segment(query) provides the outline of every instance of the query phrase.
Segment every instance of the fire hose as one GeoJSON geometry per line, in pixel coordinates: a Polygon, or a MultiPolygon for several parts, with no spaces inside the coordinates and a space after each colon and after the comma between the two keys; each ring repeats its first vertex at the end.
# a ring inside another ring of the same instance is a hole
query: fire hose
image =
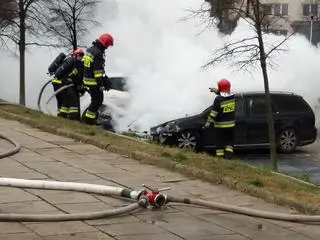
{"type": "Polygon", "coordinates": [[[59,93],[70,87],[74,86],[74,84],[72,83],[67,85],[66,85],[62,87],[55,91],[53,95],[51,96],[50,97],[47,101],[46,104],[47,104],[59,93]]]}
{"type": "Polygon", "coordinates": [[[41,105],[41,99],[44,91],[46,87],[50,84],[52,80],[51,79],[47,81],[42,87],[39,94],[37,103],[38,109],[41,113],[42,112],[41,105]]]}
{"type": "MultiPolygon", "coordinates": [[[[70,191],[74,191],[97,194],[108,196],[119,196],[124,199],[137,201],[136,202],[127,206],[109,210],[97,212],[93,212],[70,214],[23,214],[9,213],[11,214],[0,213],[0,221],[34,221],[39,222],[62,221],[89,220],[109,217],[126,214],[142,208],[151,207],[160,208],[169,203],[179,203],[205,207],[211,209],[219,210],[248,216],[274,220],[309,223],[320,222],[320,215],[310,215],[284,214],[257,210],[226,204],[216,202],[197,199],[168,196],[160,192],[170,188],[158,189],[153,189],[144,185],[144,189],[137,191],[131,189],[118,187],[83,183],[64,182],[39,180],[30,180],[10,178],[0,178],[0,186],[9,187],[28,188],[54,190],[70,191]]],[[[1,137],[14,145],[14,149],[8,151],[0,154],[0,159],[9,156],[18,152],[21,147],[15,140],[1,134],[1,137]]]]}

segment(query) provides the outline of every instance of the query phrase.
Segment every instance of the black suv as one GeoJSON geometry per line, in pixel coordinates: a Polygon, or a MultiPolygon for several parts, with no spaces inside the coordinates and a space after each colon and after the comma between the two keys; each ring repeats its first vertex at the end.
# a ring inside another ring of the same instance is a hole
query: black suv
{"type": "MultiPolygon", "coordinates": [[[[294,151],[296,147],[311,144],[316,140],[317,134],[317,130],[315,126],[315,114],[307,102],[300,96],[293,93],[281,92],[271,92],[272,104],[274,118],[277,146],[279,151],[288,153],[294,151]]],[[[235,150],[242,148],[269,148],[268,130],[266,114],[265,92],[245,92],[236,94],[236,109],[235,150]]],[[[213,150],[215,147],[215,141],[213,136],[215,132],[214,126],[203,131],[202,127],[205,123],[212,106],[210,106],[201,113],[197,115],[187,117],[170,121],[151,128],[150,132],[152,139],[160,143],[198,151],[207,150],[213,150]]]]}

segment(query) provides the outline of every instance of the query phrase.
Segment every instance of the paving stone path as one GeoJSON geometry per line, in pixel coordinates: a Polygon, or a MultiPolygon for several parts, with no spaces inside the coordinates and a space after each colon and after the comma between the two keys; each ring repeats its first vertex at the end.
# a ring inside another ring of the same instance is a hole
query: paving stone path
{"type": "MultiPolygon", "coordinates": [[[[189,179],[179,174],[149,165],[144,165],[134,160],[102,150],[94,146],[77,142],[71,139],[40,131],[15,121],[0,119],[0,132],[16,139],[23,147],[20,153],[0,160],[0,176],[28,179],[68,181],[131,187],[140,190],[143,183],[158,187],[172,187],[168,194],[205,199],[270,211],[292,213],[290,209],[272,205],[242,193],[194,179],[189,179]]],[[[192,207],[176,204],[171,204],[163,211],[141,210],[126,216],[98,220],[49,223],[10,223],[0,222],[0,240],[147,240],[251,240],[295,240],[320,239],[320,225],[308,225],[259,219],[196,207],[192,207]]],[[[82,193],[70,192],[0,187],[0,213],[72,213],[88,211],[99,211],[129,204],[118,199],[82,193]]],[[[8,143],[0,139],[0,153],[12,147],[8,143]]]]}

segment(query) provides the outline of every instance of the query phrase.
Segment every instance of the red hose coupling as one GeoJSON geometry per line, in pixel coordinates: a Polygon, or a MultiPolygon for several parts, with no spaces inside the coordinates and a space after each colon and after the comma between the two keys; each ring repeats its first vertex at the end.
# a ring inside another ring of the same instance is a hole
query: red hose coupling
{"type": "Polygon", "coordinates": [[[144,190],[144,194],[147,200],[149,205],[159,208],[165,205],[167,201],[167,196],[159,192],[166,190],[168,190],[171,188],[156,189],[150,188],[143,184],[144,188],[145,187],[152,191],[150,193],[144,190]]]}

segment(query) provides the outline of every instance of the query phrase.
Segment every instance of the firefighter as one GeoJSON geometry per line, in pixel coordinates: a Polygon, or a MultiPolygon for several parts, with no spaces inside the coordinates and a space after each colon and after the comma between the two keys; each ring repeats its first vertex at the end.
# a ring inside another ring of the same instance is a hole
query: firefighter
{"type": "Polygon", "coordinates": [[[83,84],[83,64],[82,59],[84,55],[84,53],[83,49],[79,48],[74,51],[73,52],[71,56],[74,61],[73,71],[69,74],[69,78],[70,78],[74,86],[67,89],[66,100],[66,106],[65,106],[68,110],[68,118],[71,120],[75,120],[79,121],[81,120],[80,113],[80,96],[81,96],[86,93],[85,92],[85,88],[83,84]]]}
{"type": "Polygon", "coordinates": [[[72,52],[71,56],[65,59],[63,63],[58,68],[55,73],[56,80],[61,82],[62,86],[73,84],[73,86],[66,89],[61,92],[62,101],[59,116],[65,118],[73,120],[80,120],[80,112],[79,93],[80,90],[83,94],[82,79],[83,75],[82,58],[84,56],[84,52],[80,47],[72,52]]]}
{"type": "Polygon", "coordinates": [[[86,53],[83,58],[84,72],[83,82],[86,87],[88,87],[91,98],[91,102],[89,106],[85,111],[82,119],[84,123],[91,125],[97,124],[98,110],[101,106],[104,99],[104,95],[103,91],[105,90],[109,91],[111,87],[111,82],[106,74],[104,69],[105,63],[105,51],[108,47],[113,46],[114,41],[112,36],[106,32],[93,42],[91,47],[87,49],[86,53]]]}
{"type": "Polygon", "coordinates": [[[215,99],[205,125],[204,128],[209,128],[212,123],[213,123],[215,130],[216,156],[221,157],[227,158],[231,158],[233,154],[233,144],[235,124],[235,113],[236,103],[234,94],[230,94],[231,86],[230,82],[226,79],[221,79],[218,83],[218,91],[211,91],[217,93],[217,96],[215,99]]]}
{"type": "MultiPolygon", "coordinates": [[[[63,62],[65,60],[66,56],[64,53],[60,53],[51,64],[48,68],[48,73],[50,76],[55,75],[55,73],[58,68],[63,62]]],[[[59,92],[61,93],[56,94],[57,108],[57,116],[60,116],[60,112],[63,100],[63,92],[59,92]]],[[[56,91],[62,87],[62,82],[61,80],[54,77],[51,81],[54,91],[56,91]]]]}

